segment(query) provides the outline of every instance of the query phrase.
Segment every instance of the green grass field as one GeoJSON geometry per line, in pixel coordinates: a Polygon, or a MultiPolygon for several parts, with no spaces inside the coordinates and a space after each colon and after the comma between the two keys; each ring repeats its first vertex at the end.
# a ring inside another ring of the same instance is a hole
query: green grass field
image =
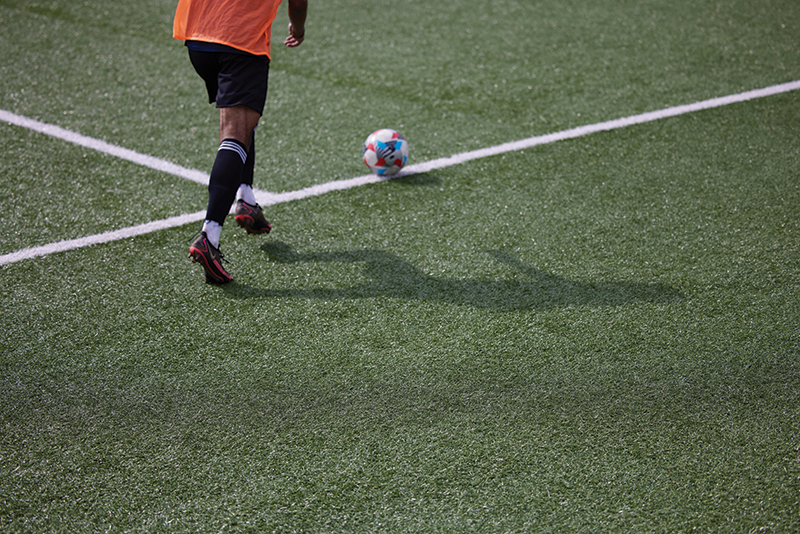
{"type": "MultiPolygon", "coordinates": [[[[91,532],[659,532],[800,532],[800,90],[767,97],[514,152],[397,179],[270,206],[266,214],[276,229],[268,236],[246,236],[232,221],[223,229],[222,246],[236,283],[211,287],[185,254],[200,223],[0,265],[0,531],[12,533],[91,532]]],[[[796,0],[394,1],[311,1],[306,42],[294,51],[279,46],[288,20],[283,6],[276,27],[267,109],[257,134],[256,188],[280,193],[365,174],[360,143],[379,126],[399,129],[411,143],[411,163],[800,79],[800,4],[796,0]]],[[[175,0],[0,0],[0,109],[208,173],[217,147],[217,117],[181,43],[170,38],[175,0]]],[[[203,210],[208,192],[195,183],[0,121],[0,255],[203,210]]]]}

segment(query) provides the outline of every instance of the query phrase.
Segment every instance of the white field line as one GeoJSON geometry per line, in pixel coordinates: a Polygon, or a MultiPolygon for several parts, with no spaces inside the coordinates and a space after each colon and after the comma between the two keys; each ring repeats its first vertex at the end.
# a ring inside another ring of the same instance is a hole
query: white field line
{"type": "MultiPolygon", "coordinates": [[[[267,206],[320,195],[330,192],[388,180],[394,178],[424,173],[474,160],[601,132],[612,130],[765,97],[800,89],[800,80],[726,96],[575,128],[454,155],[408,166],[399,173],[389,178],[366,175],[345,180],[329,182],[290,192],[274,193],[256,190],[256,198],[261,205],[267,206]]],[[[108,154],[160,171],[191,180],[204,185],[208,185],[208,175],[201,171],[185,168],[165,160],[145,155],[48,124],[0,110],[0,120],[108,154]]],[[[0,256],[0,266],[22,260],[128,238],[203,220],[205,210],[162,220],[86,237],[25,249],[0,256]]]]}
{"type": "Polygon", "coordinates": [[[192,169],[185,168],[165,160],[143,154],[99,140],[82,135],[59,127],[22,116],[14,114],[4,110],[0,110],[0,120],[63,140],[135,163],[139,165],[187,179],[204,185],[208,185],[208,174],[192,169]]]}
{"type": "Polygon", "coordinates": [[[46,245],[29,248],[0,256],[0,265],[8,264],[45,255],[77,249],[107,242],[116,241],[165,229],[181,226],[202,220],[205,215],[205,210],[197,212],[178,216],[143,224],[76,239],[66,240],[46,245]]]}

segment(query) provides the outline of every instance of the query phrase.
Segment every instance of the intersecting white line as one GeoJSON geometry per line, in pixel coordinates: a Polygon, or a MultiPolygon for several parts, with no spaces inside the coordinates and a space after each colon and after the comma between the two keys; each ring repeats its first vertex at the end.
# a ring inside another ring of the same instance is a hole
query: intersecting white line
{"type": "MultiPolygon", "coordinates": [[[[255,190],[257,200],[263,207],[383,181],[394,178],[424,173],[478,159],[526,149],[537,146],[630,126],[774,95],[800,89],[800,80],[754,90],[589,125],[458,154],[408,166],[395,175],[387,178],[370,174],[345,180],[333,181],[290,192],[278,193],[255,190]]],[[[208,184],[208,174],[198,170],[186,168],[162,159],[146,155],[52,125],[5,111],[0,109],[0,120],[126,160],[156,170],[191,180],[204,185],[208,184]]],[[[0,266],[32,258],[137,236],[202,220],[205,215],[205,210],[95,235],[21,250],[0,256],[0,266]]]]}

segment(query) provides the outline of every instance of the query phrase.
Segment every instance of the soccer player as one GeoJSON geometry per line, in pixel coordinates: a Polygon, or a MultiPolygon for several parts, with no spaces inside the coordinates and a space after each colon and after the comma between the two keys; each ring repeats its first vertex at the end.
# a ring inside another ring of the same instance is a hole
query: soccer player
{"type": "MultiPolygon", "coordinates": [[[[235,200],[235,221],[250,234],[268,233],[271,228],[255,198],[252,187],[255,155],[254,131],[263,112],[266,98],[270,58],[271,29],[281,0],[179,0],[174,20],[173,37],[184,40],[193,66],[205,83],[210,102],[220,109],[220,143],[212,169],[208,188],[209,198],[205,220],[199,237],[190,247],[189,256],[203,267],[207,283],[224,284],[233,280],[221,263],[223,256],[219,249],[219,241],[223,223],[235,200]]],[[[288,0],[289,35],[283,43],[288,47],[298,47],[304,40],[307,0],[288,0]]]]}

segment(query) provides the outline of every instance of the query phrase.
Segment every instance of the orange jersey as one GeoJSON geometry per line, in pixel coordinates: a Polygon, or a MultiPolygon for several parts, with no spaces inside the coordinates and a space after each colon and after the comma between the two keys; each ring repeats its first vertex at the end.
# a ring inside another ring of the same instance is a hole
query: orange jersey
{"type": "Polygon", "coordinates": [[[257,55],[270,55],[271,27],[277,13],[281,0],[179,0],[173,24],[173,38],[184,40],[195,40],[222,44],[257,55]]]}

